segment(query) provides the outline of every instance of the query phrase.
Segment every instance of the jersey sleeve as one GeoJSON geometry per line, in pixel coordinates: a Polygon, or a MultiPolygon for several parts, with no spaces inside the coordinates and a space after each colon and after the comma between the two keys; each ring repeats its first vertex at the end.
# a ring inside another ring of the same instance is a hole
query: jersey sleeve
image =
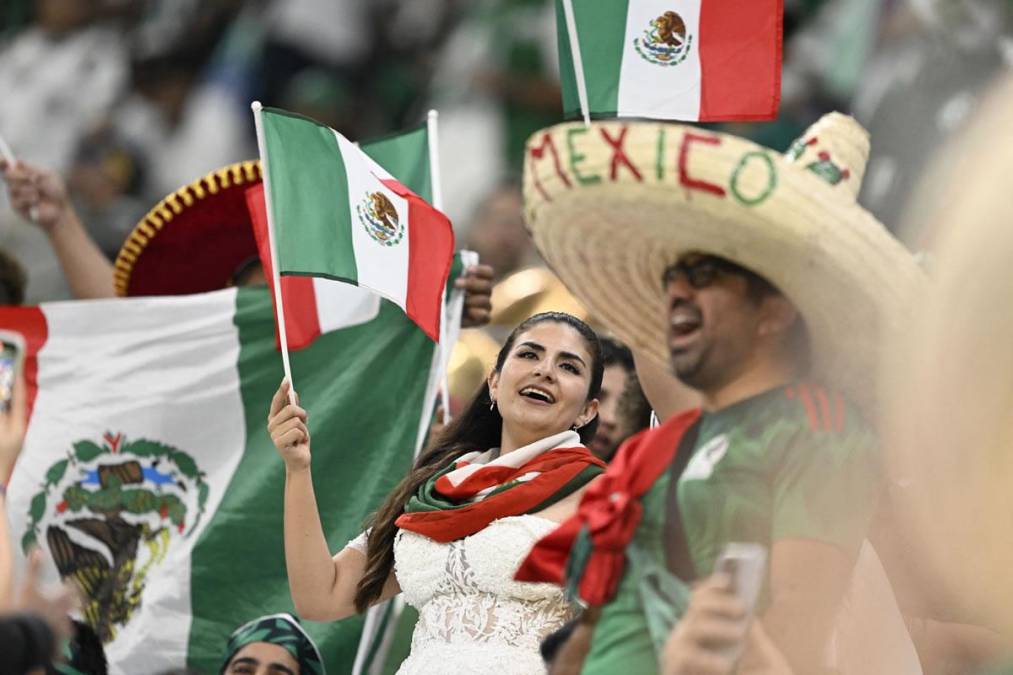
{"type": "Polygon", "coordinates": [[[779,464],[771,477],[773,504],[771,542],[791,538],[810,539],[836,545],[849,555],[856,555],[865,538],[877,504],[882,485],[881,467],[876,440],[872,432],[864,428],[820,430],[799,426],[784,435],[779,464]]]}

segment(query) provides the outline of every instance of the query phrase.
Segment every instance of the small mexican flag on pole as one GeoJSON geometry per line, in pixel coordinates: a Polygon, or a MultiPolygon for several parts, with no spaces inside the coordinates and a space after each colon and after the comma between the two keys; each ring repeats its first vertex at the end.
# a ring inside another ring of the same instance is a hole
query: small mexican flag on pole
{"type": "MultiPolygon", "coordinates": [[[[351,316],[359,316],[361,309],[348,301],[352,296],[369,305],[365,309],[374,311],[378,297],[360,293],[352,294],[349,284],[322,277],[296,276],[285,276],[281,282],[283,304],[287,307],[300,307],[298,312],[288,311],[286,318],[287,346],[290,351],[301,350],[311,345],[316,338],[337,326],[345,325],[351,316]]],[[[439,177],[433,156],[435,129],[431,121],[408,130],[380,138],[360,142],[359,147],[404,185],[427,201],[440,208],[436,200],[439,177]]],[[[259,182],[246,191],[246,199],[261,260],[270,286],[273,286],[273,264],[263,182],[259,182]]]]}
{"type": "Polygon", "coordinates": [[[776,117],[780,99],[783,0],[556,0],[564,113],[568,118],[637,117],[694,121],[768,120],[776,117]]]}
{"type": "MultiPolygon", "coordinates": [[[[432,340],[439,341],[442,299],[453,255],[454,241],[452,226],[446,216],[415,194],[347,138],[318,122],[280,110],[264,108],[257,101],[253,104],[264,176],[265,198],[275,261],[276,282],[278,276],[310,276],[345,282],[368,288],[398,305],[432,340]]],[[[279,333],[282,342],[283,360],[288,361],[284,311],[299,312],[301,307],[285,307],[276,295],[279,333]]]]}

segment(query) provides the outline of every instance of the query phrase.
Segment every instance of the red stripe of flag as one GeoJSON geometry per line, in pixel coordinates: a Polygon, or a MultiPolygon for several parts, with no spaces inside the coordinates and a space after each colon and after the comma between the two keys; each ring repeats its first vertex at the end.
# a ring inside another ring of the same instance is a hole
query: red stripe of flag
{"type": "Polygon", "coordinates": [[[407,278],[406,313],[433,341],[439,341],[440,329],[441,301],[452,263],[455,243],[452,224],[445,215],[395,179],[386,179],[381,181],[386,187],[408,201],[409,254],[409,266],[407,278]]]}
{"type": "Polygon", "coordinates": [[[699,42],[701,65],[701,80],[700,121],[765,120],[776,118],[780,100],[782,53],[783,0],[722,0],[701,3],[699,42]]]}
{"type": "MultiPolygon", "coordinates": [[[[280,279],[284,306],[292,309],[286,312],[286,333],[289,349],[294,351],[307,347],[321,334],[316,303],[316,297],[312,277],[287,276],[280,279]]],[[[271,256],[263,183],[258,184],[246,189],[247,207],[251,217],[258,250],[268,285],[272,293],[272,303],[275,307],[275,316],[277,312],[273,291],[273,268],[271,256]]],[[[280,344],[276,322],[276,344],[280,344]]]]}

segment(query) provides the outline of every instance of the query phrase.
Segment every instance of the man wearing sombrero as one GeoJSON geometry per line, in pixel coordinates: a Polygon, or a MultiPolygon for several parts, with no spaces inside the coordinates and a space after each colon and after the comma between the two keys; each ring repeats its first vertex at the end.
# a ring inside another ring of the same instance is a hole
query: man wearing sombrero
{"type": "Polygon", "coordinates": [[[866,419],[874,413],[877,349],[882,337],[904,319],[908,299],[922,277],[912,257],[855,201],[868,151],[868,135],[849,117],[833,113],[820,120],[783,156],[739,138],[679,125],[616,122],[558,126],[536,134],[528,143],[525,190],[528,225],[543,257],[578,298],[621,339],[669,368],[702,397],[704,409],[688,411],[630,440],[619,451],[607,473],[588,489],[577,515],[539,543],[517,573],[520,580],[563,582],[584,604],[601,609],[582,673],[658,672],[658,655],[678,614],[683,582],[710,575],[725,543],[758,542],[769,549],[767,574],[755,615],[796,673],[819,673],[826,665],[829,639],[881,487],[875,440],[866,419]]]}

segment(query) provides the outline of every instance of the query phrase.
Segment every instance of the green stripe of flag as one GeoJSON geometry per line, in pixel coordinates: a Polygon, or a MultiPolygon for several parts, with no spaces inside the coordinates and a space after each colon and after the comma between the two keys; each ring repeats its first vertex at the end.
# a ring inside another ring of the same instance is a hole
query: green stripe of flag
{"type": "MultiPolygon", "coordinates": [[[[336,552],[361,531],[362,521],[389,493],[411,465],[434,345],[395,305],[383,301],[379,316],[371,322],[323,334],[308,348],[291,354],[293,370],[302,400],[309,410],[313,449],[313,477],[318,506],[330,550],[336,552]]],[[[274,342],[274,322],[270,296],[261,289],[238,289],[235,321],[240,339],[238,367],[246,419],[246,449],[218,509],[192,552],[192,625],[189,647],[189,665],[204,673],[217,673],[228,632],[242,623],[263,614],[293,610],[286,577],[283,534],[284,466],[266,431],[266,412],[283,373],[274,342]]],[[[337,622],[309,623],[304,627],[318,643],[329,673],[351,673],[362,626],[361,616],[337,622]]]]}
{"type": "Polygon", "coordinates": [[[299,261],[301,271],[328,271],[329,276],[356,283],[358,274],[353,247],[347,176],[334,132],[327,127],[307,118],[276,109],[263,108],[262,118],[273,223],[276,237],[277,255],[285,273],[284,261],[299,261]]]}
{"type": "Polygon", "coordinates": [[[417,194],[428,203],[432,203],[432,184],[430,172],[428,145],[428,130],[426,124],[423,123],[416,128],[393,135],[361,142],[360,146],[363,151],[383,167],[400,182],[417,194]]]}
{"type": "MultiPolygon", "coordinates": [[[[588,100],[589,110],[614,113],[618,108],[618,85],[623,56],[627,17],[628,2],[596,0],[572,0],[577,31],[581,47],[580,51],[585,74],[594,74],[593,78],[588,77],[588,100]]],[[[556,16],[564,117],[579,117],[581,113],[571,49],[562,1],[556,0],[556,16]]]]}

